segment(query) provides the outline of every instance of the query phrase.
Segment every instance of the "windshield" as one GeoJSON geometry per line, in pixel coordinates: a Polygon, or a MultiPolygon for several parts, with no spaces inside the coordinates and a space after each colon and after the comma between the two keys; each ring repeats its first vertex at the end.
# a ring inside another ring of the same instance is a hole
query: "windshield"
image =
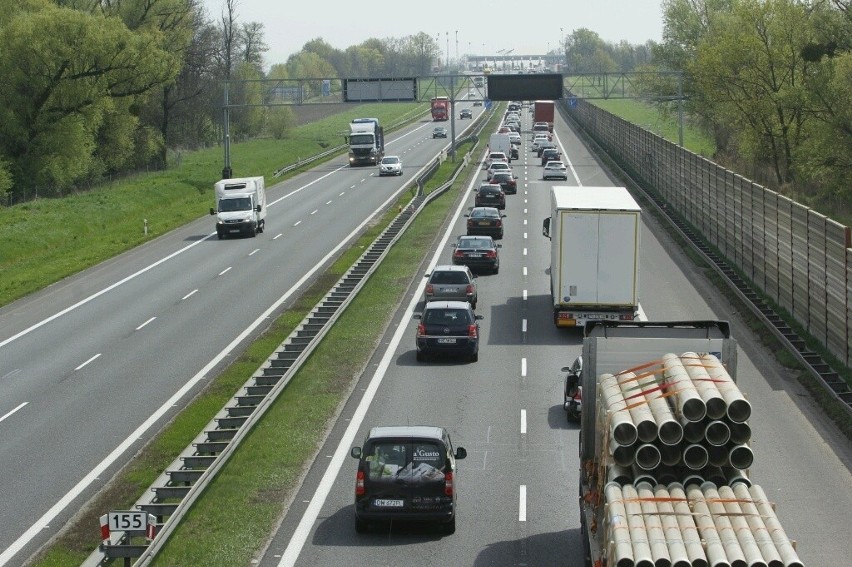
{"type": "Polygon", "coordinates": [[[399,158],[397,157],[386,157],[382,159],[382,163],[385,164],[395,164],[399,163],[399,158]]]}
{"type": "Polygon", "coordinates": [[[374,138],[372,134],[354,134],[350,136],[350,145],[372,145],[374,138]]]}
{"type": "Polygon", "coordinates": [[[252,200],[248,197],[242,197],[240,198],[235,198],[221,199],[219,202],[219,212],[244,211],[248,211],[252,210],[252,200]]]}

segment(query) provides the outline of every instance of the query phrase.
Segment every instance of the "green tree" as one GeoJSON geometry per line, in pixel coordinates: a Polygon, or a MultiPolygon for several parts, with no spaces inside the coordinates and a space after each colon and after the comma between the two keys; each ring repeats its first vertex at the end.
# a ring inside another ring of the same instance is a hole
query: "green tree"
{"type": "Polygon", "coordinates": [[[716,119],[724,122],[738,133],[738,147],[751,158],[771,164],[776,182],[782,184],[791,182],[795,177],[796,169],[794,157],[797,148],[804,139],[805,123],[808,118],[807,97],[804,87],[810,64],[801,57],[801,48],[810,39],[805,6],[793,0],[739,0],[729,14],[718,14],[717,22],[699,42],[695,57],[689,66],[698,88],[718,113],[716,119]]]}
{"type": "Polygon", "coordinates": [[[2,120],[0,127],[0,147],[9,160],[18,187],[41,186],[43,193],[57,193],[97,170],[95,155],[98,131],[111,107],[108,99],[123,99],[131,101],[172,80],[176,69],[172,55],[160,48],[161,34],[155,30],[133,33],[117,18],[90,14],[49,3],[50,2],[26,2],[27,9],[17,10],[0,28],[0,42],[4,47],[4,56],[0,61],[0,69],[6,86],[0,93],[2,120]]]}

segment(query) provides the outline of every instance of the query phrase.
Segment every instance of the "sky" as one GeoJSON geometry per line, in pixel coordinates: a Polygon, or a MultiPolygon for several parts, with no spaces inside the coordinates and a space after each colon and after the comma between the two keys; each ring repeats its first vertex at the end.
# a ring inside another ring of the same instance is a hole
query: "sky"
{"type": "MultiPolygon", "coordinates": [[[[301,50],[305,43],[319,37],[335,48],[343,50],[371,38],[402,38],[423,32],[435,37],[444,57],[449,46],[449,60],[461,59],[466,54],[493,55],[502,50],[523,55],[543,54],[556,47],[575,29],[587,28],[595,32],[605,41],[615,43],[625,40],[632,44],[641,44],[648,40],[661,41],[662,31],[661,0],[575,0],[541,1],[528,5],[522,0],[491,0],[483,2],[413,2],[409,0],[357,2],[338,0],[236,0],[236,16],[239,23],[258,22],[264,24],[265,40],[269,48],[265,55],[265,67],[286,61],[289,56],[301,50]]],[[[219,21],[225,4],[225,0],[203,0],[209,16],[219,21]]]]}

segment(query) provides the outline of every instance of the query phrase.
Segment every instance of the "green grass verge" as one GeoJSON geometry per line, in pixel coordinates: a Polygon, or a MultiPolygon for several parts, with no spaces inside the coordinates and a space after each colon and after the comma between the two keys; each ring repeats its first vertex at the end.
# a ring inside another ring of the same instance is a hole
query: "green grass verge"
{"type": "MultiPolygon", "coordinates": [[[[674,143],[679,143],[679,127],[676,113],[666,115],[653,105],[636,99],[602,99],[600,100],[590,100],[589,102],[632,123],[640,126],[674,143]]],[[[708,158],[714,156],[716,149],[715,144],[712,138],[699,128],[692,126],[689,122],[689,117],[685,115],[685,121],[683,131],[684,147],[695,153],[708,158]]]]}
{"type": "MultiPolygon", "coordinates": [[[[213,202],[213,184],[222,176],[223,148],[210,148],[175,155],[175,166],[163,171],[128,177],[82,193],[58,199],[41,199],[9,207],[0,207],[0,306],[4,305],[206,215],[213,202]],[[148,234],[144,234],[143,225],[147,218],[148,234]]],[[[344,143],[343,134],[352,118],[368,115],[378,118],[390,128],[404,120],[423,116],[429,104],[407,103],[379,103],[348,107],[342,112],[313,123],[294,128],[289,138],[280,140],[262,139],[231,145],[231,157],[234,176],[265,175],[267,185],[279,182],[271,176],[278,168],[344,143]]]]}

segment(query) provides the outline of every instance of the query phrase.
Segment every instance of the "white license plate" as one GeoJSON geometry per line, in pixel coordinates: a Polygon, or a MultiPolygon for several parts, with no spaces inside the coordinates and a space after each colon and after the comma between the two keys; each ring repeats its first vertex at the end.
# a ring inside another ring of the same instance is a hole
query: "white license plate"
{"type": "Polygon", "coordinates": [[[469,254],[468,256],[471,258],[480,258],[484,255],[480,254],[469,254]]]}
{"type": "Polygon", "coordinates": [[[456,339],[454,338],[438,338],[437,341],[438,344],[454,344],[456,343],[456,339]]]}
{"type": "Polygon", "coordinates": [[[404,501],[402,500],[378,499],[374,501],[374,505],[378,507],[404,507],[404,501]]]}
{"type": "Polygon", "coordinates": [[[588,314],[586,318],[589,319],[607,319],[608,317],[607,315],[603,314],[596,314],[592,313],[594,314],[588,314]]]}

